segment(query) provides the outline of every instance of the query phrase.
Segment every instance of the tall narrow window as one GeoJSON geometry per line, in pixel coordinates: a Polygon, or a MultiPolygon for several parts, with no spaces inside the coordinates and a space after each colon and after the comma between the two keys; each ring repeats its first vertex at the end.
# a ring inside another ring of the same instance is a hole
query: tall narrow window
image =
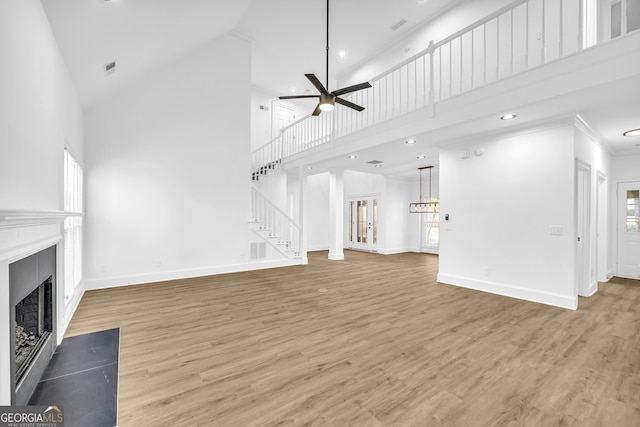
{"type": "Polygon", "coordinates": [[[439,246],[439,198],[435,197],[431,197],[428,201],[427,211],[425,215],[425,246],[439,246]]]}
{"type": "MultiPolygon", "coordinates": [[[[65,302],[70,301],[74,291],[82,279],[82,231],[83,221],[81,215],[67,217],[64,222],[64,280],[65,302]]],[[[66,212],[82,213],[83,207],[83,175],[81,167],[65,148],[64,155],[64,208],[66,212]]]]}
{"type": "Polygon", "coordinates": [[[627,190],[627,200],[626,231],[636,233],[640,232],[640,190],[627,190]]]}

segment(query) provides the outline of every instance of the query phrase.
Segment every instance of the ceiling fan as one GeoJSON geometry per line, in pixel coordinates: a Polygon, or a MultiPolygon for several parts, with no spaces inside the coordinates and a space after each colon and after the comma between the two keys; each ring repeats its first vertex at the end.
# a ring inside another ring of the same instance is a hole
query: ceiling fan
{"type": "Polygon", "coordinates": [[[334,109],[336,102],[340,104],[358,111],[362,111],[366,108],[341,98],[338,96],[372,87],[368,82],[358,84],[329,92],[328,90],[329,60],[329,0],[327,0],[326,39],[326,86],[324,86],[318,78],[313,74],[305,74],[305,76],[315,87],[321,93],[318,95],[304,95],[280,96],[279,99],[319,98],[319,103],[312,114],[313,116],[317,116],[323,111],[330,111],[334,109]]]}

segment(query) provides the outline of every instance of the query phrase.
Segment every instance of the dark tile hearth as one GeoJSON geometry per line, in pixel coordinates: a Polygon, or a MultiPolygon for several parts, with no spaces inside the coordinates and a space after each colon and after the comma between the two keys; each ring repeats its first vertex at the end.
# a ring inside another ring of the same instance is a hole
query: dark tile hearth
{"type": "Polygon", "coordinates": [[[64,407],[65,425],[72,426],[112,427],[117,425],[118,358],[119,354],[119,328],[72,337],[65,338],[52,357],[30,400],[28,405],[58,405],[64,407]]]}

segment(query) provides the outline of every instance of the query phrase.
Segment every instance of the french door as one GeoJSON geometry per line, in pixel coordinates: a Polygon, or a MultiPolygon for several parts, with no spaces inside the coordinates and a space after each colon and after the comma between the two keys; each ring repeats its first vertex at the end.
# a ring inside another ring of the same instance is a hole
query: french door
{"type": "Polygon", "coordinates": [[[368,197],[350,198],[348,203],[349,219],[349,246],[354,249],[369,251],[373,252],[377,251],[378,235],[378,219],[379,199],[376,195],[372,197],[368,197]]]}
{"type": "Polygon", "coordinates": [[[622,277],[640,279],[640,181],[633,182],[624,182],[618,183],[618,225],[617,223],[618,234],[617,275],[622,277]]]}

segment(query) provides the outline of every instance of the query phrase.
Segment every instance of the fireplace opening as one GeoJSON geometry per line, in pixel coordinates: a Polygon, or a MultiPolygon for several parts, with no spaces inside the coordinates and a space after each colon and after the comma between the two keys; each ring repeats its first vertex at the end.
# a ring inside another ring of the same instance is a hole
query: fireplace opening
{"type": "Polygon", "coordinates": [[[39,382],[56,348],[57,306],[56,292],[57,284],[57,246],[52,246],[34,254],[20,259],[9,264],[9,316],[12,336],[9,337],[9,356],[11,360],[10,367],[11,405],[25,406],[39,382]]]}
{"type": "Polygon", "coordinates": [[[30,366],[53,331],[53,276],[50,276],[27,296],[16,304],[15,309],[15,385],[19,384],[30,366]]]}

